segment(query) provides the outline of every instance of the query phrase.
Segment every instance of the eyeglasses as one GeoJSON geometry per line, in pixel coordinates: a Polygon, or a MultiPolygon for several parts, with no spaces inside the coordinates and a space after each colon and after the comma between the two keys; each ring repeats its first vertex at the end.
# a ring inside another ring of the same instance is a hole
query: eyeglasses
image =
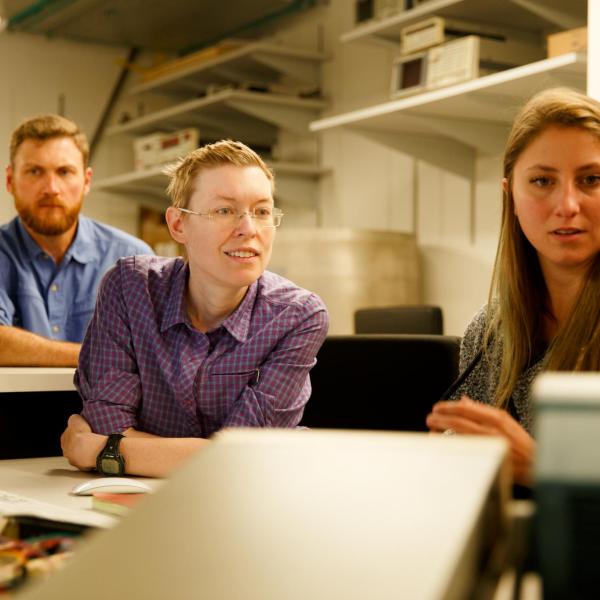
{"type": "Polygon", "coordinates": [[[275,228],[280,225],[283,217],[283,213],[281,209],[265,206],[267,207],[258,207],[248,211],[237,211],[230,207],[222,207],[210,210],[204,213],[182,208],[177,209],[184,213],[205,217],[217,224],[223,227],[235,227],[240,219],[245,216],[249,216],[258,226],[265,228],[275,228]]]}

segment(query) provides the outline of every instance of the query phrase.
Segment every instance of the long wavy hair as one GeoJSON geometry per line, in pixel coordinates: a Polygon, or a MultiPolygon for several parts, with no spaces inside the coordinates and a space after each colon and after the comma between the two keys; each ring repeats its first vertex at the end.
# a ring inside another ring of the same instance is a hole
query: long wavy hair
{"type": "MultiPolygon", "coordinates": [[[[528,101],[515,118],[504,153],[503,172],[508,184],[504,193],[500,237],[493,273],[488,309],[488,323],[484,345],[488,352],[494,339],[502,339],[501,367],[495,401],[498,407],[506,406],[518,378],[534,357],[536,346],[542,339],[543,316],[551,316],[548,305],[548,294],[536,251],[524,235],[514,210],[514,200],[512,192],[514,167],[520,155],[548,126],[575,127],[588,132],[600,141],[600,103],[579,92],[566,88],[556,88],[541,92],[528,101]]],[[[544,361],[544,370],[600,370],[600,254],[590,266],[571,312],[548,348],[544,361]]]]}

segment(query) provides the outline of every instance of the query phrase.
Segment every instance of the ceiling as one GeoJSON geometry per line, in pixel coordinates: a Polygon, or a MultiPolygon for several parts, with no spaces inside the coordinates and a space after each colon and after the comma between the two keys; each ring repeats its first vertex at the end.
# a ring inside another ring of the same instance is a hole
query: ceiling
{"type": "Polygon", "coordinates": [[[9,30],[35,33],[84,41],[182,53],[210,45],[226,37],[239,36],[256,37],[275,20],[314,5],[314,0],[67,0],[2,0],[3,16],[9,30]]]}

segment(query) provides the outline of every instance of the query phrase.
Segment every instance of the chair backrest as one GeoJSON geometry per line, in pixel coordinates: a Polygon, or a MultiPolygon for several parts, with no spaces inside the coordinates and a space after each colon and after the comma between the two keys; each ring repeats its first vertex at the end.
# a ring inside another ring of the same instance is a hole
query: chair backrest
{"type": "Polygon", "coordinates": [[[417,305],[405,305],[401,306],[381,307],[366,308],[355,311],[354,318],[355,334],[443,334],[443,317],[442,310],[439,306],[417,305]]]}
{"type": "Polygon", "coordinates": [[[34,392],[0,392],[0,459],[27,458],[61,455],[60,436],[66,427],[68,418],[72,413],[81,413],[82,405],[79,394],[73,390],[68,391],[34,392]]]}
{"type": "Polygon", "coordinates": [[[397,335],[366,335],[328,336],[317,356],[317,363],[311,372],[312,394],[306,408],[301,424],[308,427],[327,428],[426,431],[425,418],[434,404],[457,376],[460,340],[456,337],[436,335],[397,335]]]}

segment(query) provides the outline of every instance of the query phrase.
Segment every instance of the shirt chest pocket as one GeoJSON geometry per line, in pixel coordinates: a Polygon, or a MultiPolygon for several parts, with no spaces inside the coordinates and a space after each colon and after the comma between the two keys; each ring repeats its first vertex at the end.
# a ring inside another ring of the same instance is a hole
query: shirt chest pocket
{"type": "Polygon", "coordinates": [[[34,285],[19,283],[16,289],[16,295],[14,299],[14,305],[13,326],[22,327],[34,331],[43,335],[48,327],[47,322],[47,312],[44,299],[38,290],[34,285]]]}
{"type": "Polygon", "coordinates": [[[77,342],[81,342],[93,313],[95,306],[95,298],[91,298],[74,303],[72,309],[69,313],[66,324],[67,334],[67,339],[77,342]]]}
{"type": "Polygon", "coordinates": [[[226,418],[235,403],[240,397],[247,386],[257,382],[260,375],[258,368],[238,370],[222,368],[204,375],[200,384],[198,392],[198,408],[200,413],[216,421],[218,425],[226,418]]]}

